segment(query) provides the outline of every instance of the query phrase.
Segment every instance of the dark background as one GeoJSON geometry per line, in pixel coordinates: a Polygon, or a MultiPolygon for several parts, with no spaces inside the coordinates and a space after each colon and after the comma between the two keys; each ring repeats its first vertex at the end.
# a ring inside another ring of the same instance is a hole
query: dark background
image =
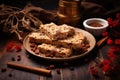
{"type": "MultiPolygon", "coordinates": [[[[90,8],[91,9],[85,11],[85,12],[82,10],[84,13],[84,14],[81,20],[80,25],[82,25],[82,21],[86,19],[86,18],[93,17],[100,17],[98,16],[102,17],[106,17],[104,18],[111,16],[115,16],[113,15],[117,12],[120,12],[120,0],[81,0],[85,2],[90,2],[101,5],[101,7],[102,5],[104,9],[106,9],[105,11],[101,10],[101,9],[100,7],[94,8],[96,7],[90,8]],[[108,12],[108,14],[106,15],[103,14],[106,13],[108,12]],[[109,12],[110,10],[110,14],[109,12]]],[[[30,3],[35,6],[43,8],[43,9],[53,11],[55,14],[58,8],[58,6],[59,0],[0,0],[0,4],[3,4],[17,7],[22,8],[23,8],[29,3],[30,3]]]]}
{"type": "Polygon", "coordinates": [[[45,9],[51,9],[49,10],[53,9],[52,10],[57,8],[58,6],[58,4],[59,0],[0,0],[0,4],[4,3],[4,4],[18,7],[23,8],[26,4],[30,2],[32,4],[36,6],[39,6],[45,9]],[[48,8],[48,6],[49,6],[49,7],[48,8]]]}
{"type": "MultiPolygon", "coordinates": [[[[14,6],[22,8],[29,2],[31,2],[33,5],[43,7],[41,8],[48,9],[55,9],[59,6],[58,5],[59,0],[0,0],[0,4],[4,3],[5,4],[14,6]]],[[[92,2],[100,5],[104,7],[108,10],[111,10],[115,8],[120,7],[120,0],[84,0],[82,1],[92,2]]]]}

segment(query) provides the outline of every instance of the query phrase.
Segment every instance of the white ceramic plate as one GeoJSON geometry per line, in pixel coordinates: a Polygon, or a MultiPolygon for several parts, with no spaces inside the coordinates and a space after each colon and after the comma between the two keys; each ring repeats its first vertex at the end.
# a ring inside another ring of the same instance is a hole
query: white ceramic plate
{"type": "Polygon", "coordinates": [[[66,58],[62,58],[52,57],[46,57],[45,55],[41,54],[36,54],[31,50],[30,46],[29,39],[28,35],[30,35],[29,33],[25,38],[23,42],[23,45],[26,50],[31,54],[32,54],[37,57],[41,58],[52,61],[67,61],[77,59],[82,57],[89,53],[92,49],[93,51],[94,46],[95,48],[96,42],[96,41],[93,35],[90,33],[86,31],[81,29],[75,28],[76,31],[79,31],[83,33],[83,36],[84,34],[89,42],[90,46],[88,49],[89,50],[83,53],[78,55],[74,55],[66,58]]]}

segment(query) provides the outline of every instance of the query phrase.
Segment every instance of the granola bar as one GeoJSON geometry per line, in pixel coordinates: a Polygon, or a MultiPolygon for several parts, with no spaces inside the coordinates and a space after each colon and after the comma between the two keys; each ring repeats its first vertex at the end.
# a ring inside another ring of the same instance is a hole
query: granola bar
{"type": "Polygon", "coordinates": [[[51,24],[46,24],[41,26],[40,29],[40,31],[44,33],[49,37],[51,37],[49,38],[53,40],[64,39],[68,37],[66,36],[73,35],[75,31],[74,30],[73,28],[65,24],[61,25],[59,25],[59,26],[53,23],[49,23],[51,24]]]}
{"type": "Polygon", "coordinates": [[[30,42],[41,43],[45,43],[52,44],[58,46],[60,46],[73,49],[80,49],[86,40],[86,38],[81,32],[77,32],[72,36],[69,37],[65,39],[59,40],[52,40],[47,36],[43,33],[37,32],[32,33],[30,36],[29,34],[30,42]]]}
{"type": "Polygon", "coordinates": [[[39,32],[34,32],[30,34],[29,37],[30,42],[39,43],[48,43],[52,44],[52,40],[47,36],[43,33],[39,32]]]}
{"type": "Polygon", "coordinates": [[[60,47],[55,46],[55,45],[48,44],[42,43],[44,44],[38,45],[38,47],[39,51],[44,54],[48,54],[53,55],[56,57],[66,57],[70,56],[72,52],[71,49],[60,47]]]}

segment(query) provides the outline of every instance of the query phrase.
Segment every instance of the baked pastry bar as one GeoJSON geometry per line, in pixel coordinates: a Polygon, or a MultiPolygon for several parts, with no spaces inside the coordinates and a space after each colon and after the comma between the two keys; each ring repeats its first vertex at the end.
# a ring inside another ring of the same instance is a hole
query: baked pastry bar
{"type": "Polygon", "coordinates": [[[73,49],[80,49],[86,40],[86,37],[80,32],[74,32],[76,33],[72,36],[65,38],[67,39],[57,40],[52,40],[47,36],[43,33],[39,32],[36,32],[32,33],[30,36],[29,34],[30,42],[41,43],[45,43],[52,44],[58,46],[60,46],[73,49]]]}
{"type": "Polygon", "coordinates": [[[67,38],[68,39],[59,40],[55,42],[55,44],[60,46],[60,45],[67,48],[78,49],[82,48],[82,46],[86,40],[86,37],[80,32],[76,32],[75,35],[72,36],[67,38]]]}
{"type": "Polygon", "coordinates": [[[67,48],[59,47],[59,48],[53,45],[49,44],[48,44],[42,43],[44,44],[38,45],[38,48],[40,52],[41,53],[53,55],[56,57],[67,57],[71,55],[72,51],[71,50],[67,48]]]}
{"type": "Polygon", "coordinates": [[[75,31],[74,30],[73,28],[65,24],[61,25],[59,25],[59,26],[53,23],[48,24],[42,25],[40,27],[40,31],[44,33],[49,37],[51,37],[49,38],[53,40],[64,39],[68,37],[66,36],[73,35],[75,31]]]}
{"type": "Polygon", "coordinates": [[[30,34],[29,37],[30,42],[39,43],[47,43],[52,44],[52,40],[47,36],[43,33],[41,32],[34,32],[30,34]]]}

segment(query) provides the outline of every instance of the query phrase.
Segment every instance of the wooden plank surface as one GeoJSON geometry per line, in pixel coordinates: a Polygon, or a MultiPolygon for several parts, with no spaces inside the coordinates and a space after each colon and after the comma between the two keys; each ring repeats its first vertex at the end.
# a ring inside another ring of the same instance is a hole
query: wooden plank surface
{"type": "Polygon", "coordinates": [[[38,59],[35,57],[31,55],[24,50],[24,48],[22,48],[22,51],[18,52],[12,51],[14,52],[9,52],[5,51],[3,56],[0,59],[0,70],[4,69],[4,68],[8,70],[5,72],[0,71],[0,80],[17,80],[15,79],[20,80],[88,80],[88,79],[90,80],[90,75],[88,71],[88,66],[90,62],[88,62],[87,58],[89,59],[91,57],[91,59],[95,57],[92,57],[94,55],[85,56],[87,57],[79,60],[68,62],[68,64],[69,65],[65,66],[61,63],[64,63],[65,62],[60,62],[60,63],[56,62],[50,62],[39,59],[38,59]],[[23,65],[40,68],[45,68],[45,69],[49,67],[52,64],[56,65],[55,66],[54,70],[53,68],[52,71],[52,76],[50,77],[45,76],[38,74],[36,74],[28,72],[18,70],[7,67],[7,62],[10,61],[21,64],[22,65],[23,65]],[[19,61],[17,60],[17,56],[19,55],[21,56],[21,60],[19,61]],[[57,73],[58,68],[60,70],[60,74],[57,73]],[[15,58],[15,61],[12,60],[12,58],[15,58]],[[29,54],[29,58],[28,56],[29,54]]]}
{"type": "MultiPolygon", "coordinates": [[[[7,44],[12,41],[15,41],[17,43],[23,45],[21,44],[23,43],[17,42],[19,41],[14,40],[14,37],[9,37],[5,38],[0,38],[0,44],[1,42],[0,48],[1,48],[0,52],[1,51],[3,50],[2,55],[2,57],[0,57],[0,80],[89,80],[87,79],[92,80],[94,79],[92,78],[90,73],[89,72],[88,68],[90,63],[94,61],[98,53],[98,51],[96,50],[94,50],[89,54],[84,57],[77,60],[66,62],[50,62],[45,60],[39,59],[36,57],[27,52],[26,51],[23,47],[22,45],[22,47],[22,51],[18,52],[14,51],[10,52],[7,52],[5,48],[6,48],[7,44]],[[14,69],[7,67],[7,62],[10,61],[23,65],[34,67],[47,69],[45,68],[48,68],[52,63],[55,67],[56,68],[50,70],[52,70],[52,75],[53,76],[49,77],[39,74],[32,73],[24,71],[14,69]],[[19,61],[17,60],[17,56],[19,55],[21,56],[21,60],[19,61]],[[2,72],[2,69],[8,69],[4,72],[2,72]],[[61,70],[60,71],[58,75],[57,70],[61,70]],[[13,61],[12,58],[16,59],[13,61]],[[67,65],[64,64],[67,63],[67,65]]],[[[99,50],[103,51],[101,52],[104,53],[108,53],[105,51],[109,48],[105,46],[99,50]]],[[[97,79],[95,80],[99,80],[101,79],[97,79]]]]}

